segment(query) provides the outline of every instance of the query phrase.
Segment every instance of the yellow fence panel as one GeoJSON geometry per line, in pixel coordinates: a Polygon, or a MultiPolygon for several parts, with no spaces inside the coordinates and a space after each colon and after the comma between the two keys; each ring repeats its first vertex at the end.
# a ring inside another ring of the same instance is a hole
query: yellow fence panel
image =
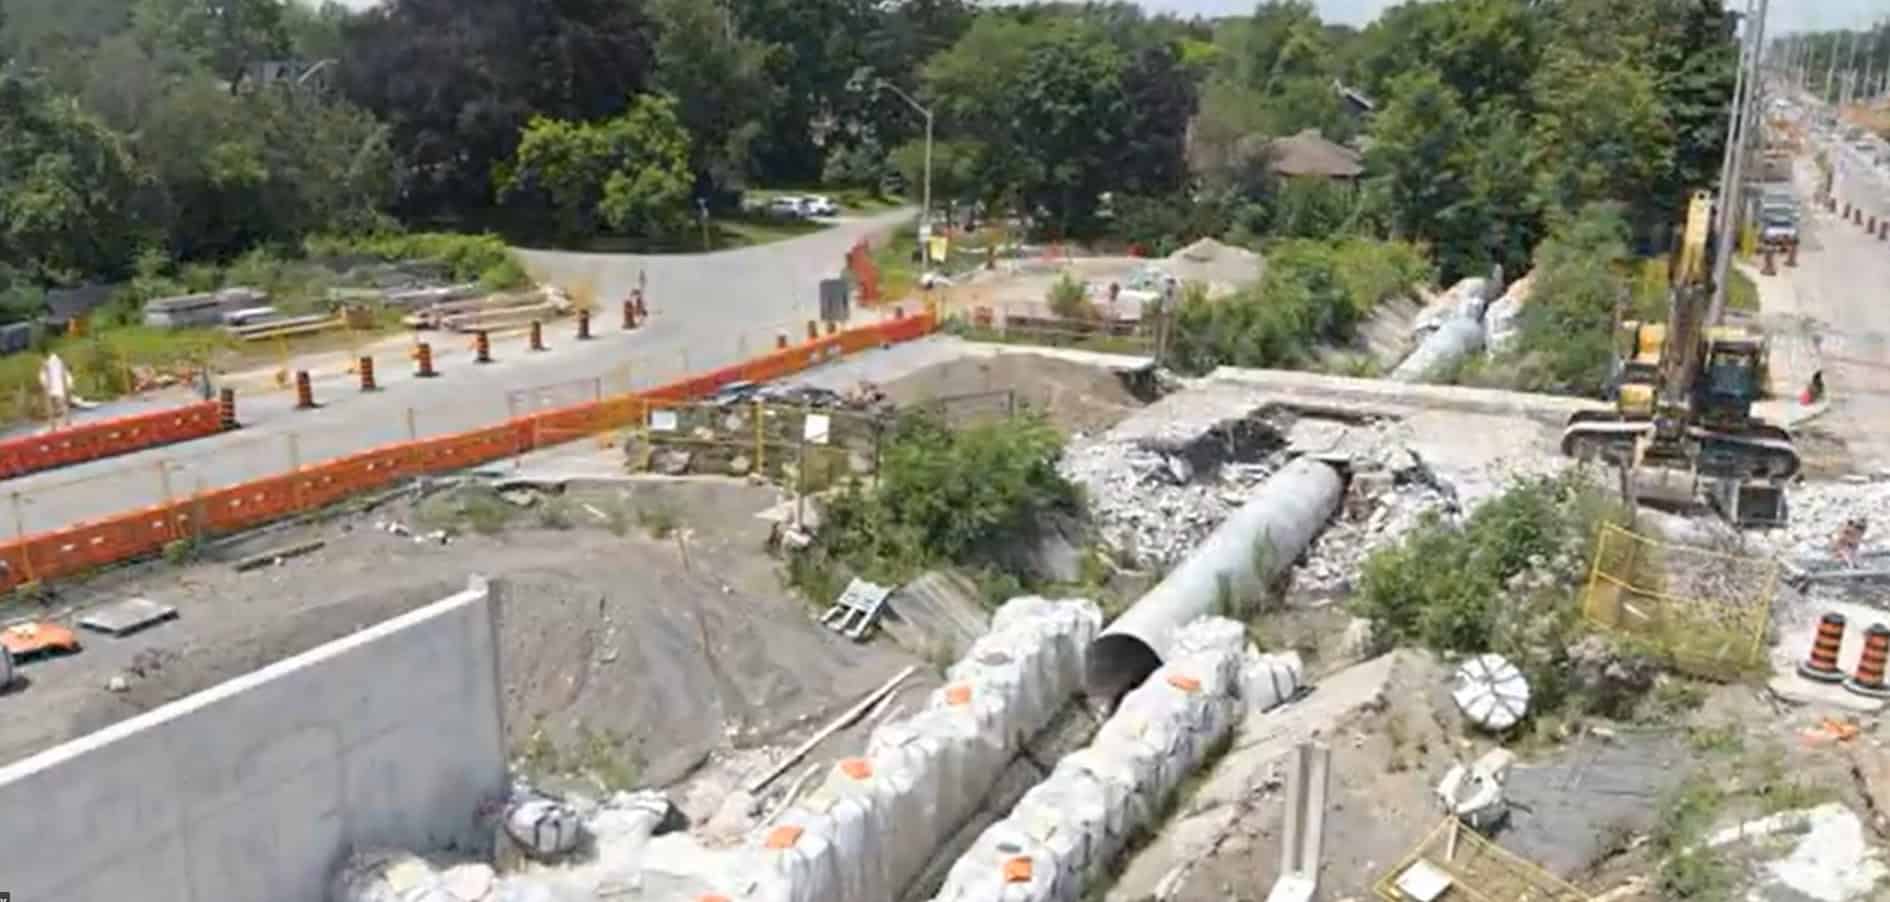
{"type": "Polygon", "coordinates": [[[1585,618],[1604,629],[1645,642],[1688,673],[1715,680],[1733,679],[1762,663],[1772,601],[1776,592],[1779,571],[1776,562],[1656,541],[1611,524],[1602,526],[1582,605],[1585,618]]]}
{"type": "Polygon", "coordinates": [[[1377,896],[1386,902],[1413,902],[1417,897],[1399,889],[1400,878],[1413,869],[1441,872],[1452,883],[1444,898],[1473,902],[1592,902],[1589,896],[1537,866],[1491,842],[1452,816],[1446,818],[1373,888],[1377,896]]]}

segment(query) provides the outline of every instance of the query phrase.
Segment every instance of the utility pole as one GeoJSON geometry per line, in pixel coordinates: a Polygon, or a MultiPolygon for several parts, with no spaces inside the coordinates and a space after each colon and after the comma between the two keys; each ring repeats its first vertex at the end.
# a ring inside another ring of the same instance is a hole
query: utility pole
{"type": "Polygon", "coordinates": [[[1753,128],[1760,74],[1760,61],[1764,50],[1763,35],[1769,0],[1759,0],[1756,16],[1751,13],[1752,1],[1748,0],[1747,30],[1742,55],[1742,67],[1736,75],[1732,122],[1729,126],[1729,156],[1722,174],[1719,196],[1717,255],[1714,264],[1712,294],[1706,324],[1719,324],[1724,314],[1727,278],[1732,260],[1735,239],[1741,220],[1741,194],[1748,139],[1761,130],[1753,128]]]}
{"type": "Polygon", "coordinates": [[[1821,99],[1828,102],[1832,97],[1832,89],[1835,79],[1838,59],[1842,52],[1841,42],[1850,35],[1847,31],[1832,41],[1831,55],[1829,60],[1824,87],[1821,93],[1821,99]]]}

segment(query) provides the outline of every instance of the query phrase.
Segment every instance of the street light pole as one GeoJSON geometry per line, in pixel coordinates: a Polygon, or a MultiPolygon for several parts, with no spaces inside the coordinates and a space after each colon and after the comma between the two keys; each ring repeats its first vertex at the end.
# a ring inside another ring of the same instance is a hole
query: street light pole
{"type": "Polygon", "coordinates": [[[875,79],[876,88],[891,91],[921,115],[925,122],[924,168],[922,195],[922,208],[920,220],[921,256],[929,261],[929,251],[924,246],[924,238],[929,237],[932,206],[932,167],[933,155],[934,115],[932,111],[895,85],[883,79],[875,79]]]}

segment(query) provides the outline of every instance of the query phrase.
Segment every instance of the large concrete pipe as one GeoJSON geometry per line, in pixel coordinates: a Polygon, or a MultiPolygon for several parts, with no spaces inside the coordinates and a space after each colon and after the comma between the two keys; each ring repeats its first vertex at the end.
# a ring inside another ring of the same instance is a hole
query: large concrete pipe
{"type": "Polygon", "coordinates": [[[1257,596],[1291,565],[1328,523],[1341,502],[1344,486],[1340,473],[1330,465],[1310,458],[1299,458],[1267,480],[1253,499],[1233,514],[1160,583],[1109,625],[1091,646],[1086,667],[1085,690],[1093,701],[1112,704],[1152,674],[1172,652],[1172,638],[1178,629],[1199,618],[1219,614],[1223,599],[1257,596]]]}
{"type": "Polygon", "coordinates": [[[1435,377],[1460,360],[1483,349],[1485,335],[1481,322],[1465,317],[1447,319],[1437,330],[1426,336],[1422,342],[1389,376],[1392,381],[1411,383],[1423,382],[1435,377]]]}

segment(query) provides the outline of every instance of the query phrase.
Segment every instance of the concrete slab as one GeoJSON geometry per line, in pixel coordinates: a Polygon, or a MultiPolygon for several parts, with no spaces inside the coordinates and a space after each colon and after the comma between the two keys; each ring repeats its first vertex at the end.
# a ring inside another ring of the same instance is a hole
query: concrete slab
{"type": "Polygon", "coordinates": [[[161,604],[145,598],[132,598],[95,609],[78,620],[79,625],[91,630],[122,637],[178,616],[175,606],[161,604]]]}
{"type": "Polygon", "coordinates": [[[1840,684],[1821,683],[1806,679],[1794,673],[1777,675],[1767,682],[1768,688],[1781,699],[1795,704],[1833,707],[1861,713],[1879,713],[1886,705],[1886,701],[1862,696],[1848,690],[1840,684]]]}

